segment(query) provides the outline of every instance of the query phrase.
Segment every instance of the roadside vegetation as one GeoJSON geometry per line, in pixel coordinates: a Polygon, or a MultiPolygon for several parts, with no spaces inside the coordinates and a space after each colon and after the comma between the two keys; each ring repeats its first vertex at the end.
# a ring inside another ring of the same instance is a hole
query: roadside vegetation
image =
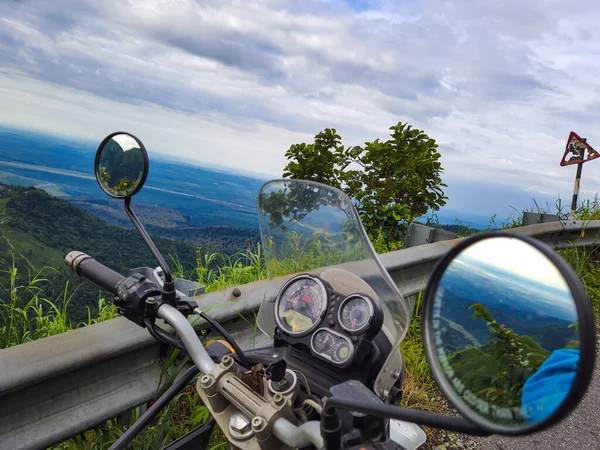
{"type": "MultiPolygon", "coordinates": [[[[0,286],[0,349],[25,343],[117,317],[118,313],[113,305],[103,297],[98,300],[97,308],[89,309],[87,320],[72,322],[69,313],[69,306],[78,288],[67,282],[57,298],[47,298],[45,284],[50,283],[49,278],[56,270],[48,266],[36,271],[31,269],[24,275],[13,265],[1,271],[7,281],[0,286]]],[[[195,267],[187,268],[174,257],[175,276],[195,279],[205,285],[208,292],[265,278],[264,250],[259,245],[230,256],[215,252],[198,251],[195,267]]],[[[423,298],[422,292],[415,299],[416,308],[408,334],[401,345],[407,371],[402,406],[437,412],[449,412],[450,408],[432,380],[421,339],[421,323],[420,308],[423,298]]],[[[180,394],[162,413],[151,427],[132,444],[130,448],[160,448],[208,420],[208,411],[201,403],[192,386],[180,394]]],[[[575,247],[558,251],[583,281],[592,302],[596,316],[600,318],[600,251],[596,248],[575,247]]],[[[140,411],[136,409],[131,414],[113,419],[96,428],[56,446],[57,449],[106,449],[119,437],[127,426],[139,416],[140,411]]],[[[171,384],[178,372],[188,361],[172,349],[164,361],[164,375],[157,389],[157,397],[171,384]]],[[[584,203],[577,213],[577,220],[600,220],[600,207],[597,200],[584,203]]],[[[512,218],[497,226],[493,217],[488,230],[521,226],[519,219],[512,218]]],[[[389,250],[383,235],[375,233],[373,241],[375,249],[381,253],[389,250]]],[[[213,448],[225,448],[226,444],[217,429],[213,441],[213,448]]],[[[440,443],[437,431],[426,429],[431,445],[440,443]]],[[[314,253],[303,257],[326,257],[330,260],[331,255],[314,253]]],[[[472,235],[476,230],[464,229],[464,235],[472,235]]]]}

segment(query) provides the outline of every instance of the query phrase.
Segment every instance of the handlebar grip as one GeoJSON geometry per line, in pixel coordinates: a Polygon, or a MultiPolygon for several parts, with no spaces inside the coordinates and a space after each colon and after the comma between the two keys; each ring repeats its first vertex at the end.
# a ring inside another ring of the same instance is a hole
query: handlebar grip
{"type": "Polygon", "coordinates": [[[118,287],[125,277],[109,268],[98,262],[88,255],[78,251],[72,251],[65,257],[65,261],[68,267],[79,275],[90,280],[99,286],[110,292],[116,296],[118,287]]]}

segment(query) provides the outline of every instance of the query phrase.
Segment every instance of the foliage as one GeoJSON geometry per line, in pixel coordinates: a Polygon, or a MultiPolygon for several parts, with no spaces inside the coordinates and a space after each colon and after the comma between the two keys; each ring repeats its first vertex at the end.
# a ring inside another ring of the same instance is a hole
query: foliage
{"type": "Polygon", "coordinates": [[[113,304],[107,304],[104,298],[99,299],[96,310],[97,314],[93,315],[88,307],[88,319],[80,323],[73,323],[70,318],[67,309],[74,296],[76,290],[71,290],[67,281],[62,292],[56,299],[48,299],[44,293],[43,285],[50,282],[45,276],[46,273],[55,273],[54,269],[46,267],[33,274],[30,273],[26,282],[20,284],[18,274],[18,269],[14,264],[8,268],[0,271],[9,275],[9,282],[0,284],[0,345],[0,349],[63,333],[79,326],[86,326],[119,316],[113,304]]]}
{"type": "Polygon", "coordinates": [[[44,269],[30,276],[27,284],[21,285],[18,282],[18,269],[14,266],[14,260],[12,266],[0,272],[8,275],[8,283],[0,283],[2,291],[2,298],[0,298],[0,319],[2,327],[0,329],[0,349],[30,341],[39,336],[36,332],[33,325],[33,318],[29,312],[35,311],[37,317],[41,301],[40,294],[43,292],[40,285],[47,281],[43,276],[44,269]]]}
{"type": "Polygon", "coordinates": [[[197,249],[196,262],[195,267],[191,273],[186,273],[183,266],[176,260],[174,276],[182,278],[194,278],[205,287],[206,293],[233,285],[240,285],[259,280],[266,277],[266,271],[263,260],[261,246],[257,245],[256,247],[238,252],[231,256],[216,252],[210,253],[201,249],[197,249]]]}
{"type": "Polygon", "coordinates": [[[570,265],[582,282],[590,299],[595,314],[596,320],[600,320],[600,247],[584,248],[586,247],[572,247],[558,250],[558,254],[570,265]]]}
{"type": "Polygon", "coordinates": [[[360,146],[345,148],[341,143],[341,138],[334,129],[327,129],[316,135],[314,144],[293,144],[285,155],[289,162],[284,171],[283,176],[320,182],[343,189],[354,201],[370,238],[381,232],[390,250],[401,247],[408,223],[432,210],[436,210],[445,204],[446,199],[442,190],[443,184],[440,176],[443,171],[436,142],[420,130],[400,122],[391,128],[391,139],[382,142],[378,139],[360,146]]]}
{"type": "Polygon", "coordinates": [[[449,359],[458,376],[462,375],[461,380],[477,395],[486,399],[497,406],[504,407],[511,407],[520,406],[523,385],[530,376],[537,371],[545,359],[549,356],[549,352],[545,350],[528,336],[519,336],[511,329],[499,324],[481,303],[477,303],[468,308],[474,310],[473,319],[480,318],[486,322],[490,335],[490,342],[478,348],[472,348],[455,353],[449,359]],[[475,373],[479,375],[479,380],[474,377],[475,373]]]}
{"type": "Polygon", "coordinates": [[[327,128],[315,136],[314,144],[308,144],[304,143],[292,145],[284,155],[290,161],[284,169],[283,176],[297,179],[314,181],[329,185],[338,188],[342,188],[343,184],[343,172],[349,163],[345,149],[341,142],[341,136],[337,134],[336,130],[327,128]]]}
{"type": "MultiPolygon", "coordinates": [[[[431,374],[427,361],[421,333],[421,314],[424,294],[421,290],[416,296],[414,313],[407,333],[401,344],[401,350],[406,372],[403,388],[403,395],[399,406],[414,409],[439,413],[447,412],[446,403],[431,374]]],[[[424,427],[427,437],[427,441],[433,445],[438,439],[439,431],[424,427]]]]}
{"type": "Polygon", "coordinates": [[[425,404],[420,403],[414,404],[411,403],[411,398],[405,396],[402,401],[401,406],[409,407],[418,406],[420,410],[430,402],[430,397],[434,395],[441,396],[429,372],[429,367],[426,361],[424,345],[422,344],[421,323],[421,315],[424,298],[424,294],[422,290],[416,295],[414,315],[405,339],[401,342],[401,349],[407,372],[407,378],[416,378],[416,383],[422,390],[426,398],[425,404]]]}

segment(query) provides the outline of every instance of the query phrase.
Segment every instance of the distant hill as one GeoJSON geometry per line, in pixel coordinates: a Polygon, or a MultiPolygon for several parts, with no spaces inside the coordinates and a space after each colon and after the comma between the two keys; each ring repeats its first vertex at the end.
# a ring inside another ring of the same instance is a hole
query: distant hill
{"type": "MultiPolygon", "coordinates": [[[[126,274],[129,269],[141,266],[156,267],[156,262],[136,231],[108,224],[93,214],[71,203],[50,195],[41,189],[12,186],[0,183],[0,269],[8,269],[14,260],[20,275],[25,277],[28,272],[34,273],[45,265],[55,268],[59,272],[47,274],[53,285],[47,284],[45,290],[48,296],[56,297],[62,291],[67,280],[74,286],[81,284],[82,279],[67,271],[64,262],[64,255],[73,250],[83,251],[114,270],[126,274]]],[[[226,251],[230,253],[248,247],[254,236],[251,231],[241,231],[223,227],[204,229],[199,228],[174,232],[170,233],[168,228],[150,226],[150,233],[154,235],[155,243],[169,262],[169,256],[175,257],[190,271],[195,265],[198,244],[211,245],[212,251],[226,251]],[[184,238],[187,242],[160,237],[156,235],[162,235],[172,238],[184,238]]],[[[84,320],[87,316],[86,306],[95,306],[98,298],[98,288],[87,280],[79,289],[69,308],[74,321],[84,320]]],[[[8,274],[0,274],[0,281],[6,281],[8,274]]]]}
{"type": "Polygon", "coordinates": [[[481,229],[477,228],[470,227],[465,225],[455,225],[441,224],[436,228],[438,228],[455,233],[461,236],[469,236],[477,233],[481,231],[481,229]]]}
{"type": "MultiPolygon", "coordinates": [[[[226,226],[241,228],[257,228],[256,209],[256,200],[259,189],[264,180],[225,171],[217,171],[202,167],[200,162],[169,160],[168,156],[155,157],[151,152],[149,173],[145,188],[135,197],[134,203],[155,206],[164,210],[175,211],[187,217],[193,227],[226,226]]],[[[96,182],[94,175],[94,163],[95,151],[100,140],[96,143],[71,141],[53,136],[4,127],[0,123],[0,181],[8,184],[39,187],[54,195],[69,199],[75,198],[106,199],[96,182]]],[[[151,151],[152,142],[144,142],[151,151]]]]}

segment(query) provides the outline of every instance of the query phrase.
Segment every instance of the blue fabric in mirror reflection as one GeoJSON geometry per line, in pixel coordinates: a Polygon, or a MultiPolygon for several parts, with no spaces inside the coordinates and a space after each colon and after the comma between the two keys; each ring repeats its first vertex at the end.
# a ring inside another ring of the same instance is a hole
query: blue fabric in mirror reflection
{"type": "Polygon", "coordinates": [[[524,384],[522,396],[522,406],[525,418],[530,422],[534,423],[542,421],[549,417],[560,407],[570,390],[574,381],[579,362],[579,349],[561,349],[553,352],[536,373],[531,376],[524,384]]]}

